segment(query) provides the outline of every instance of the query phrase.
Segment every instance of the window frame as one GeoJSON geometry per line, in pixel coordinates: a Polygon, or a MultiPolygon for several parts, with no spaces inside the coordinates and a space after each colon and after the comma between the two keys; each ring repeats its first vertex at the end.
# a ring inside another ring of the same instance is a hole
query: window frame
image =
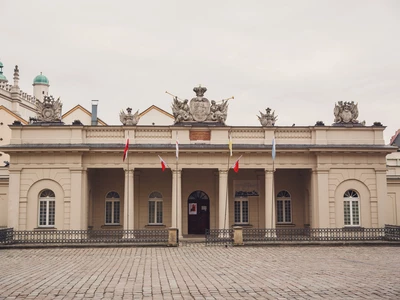
{"type": "Polygon", "coordinates": [[[247,197],[236,197],[234,200],[234,224],[241,224],[245,225],[249,224],[250,217],[249,208],[249,201],[247,197]],[[236,211],[236,203],[239,203],[239,220],[238,222],[236,211]],[[247,211],[244,211],[245,207],[244,208],[244,203],[247,203],[247,211]],[[244,221],[245,217],[247,218],[247,221],[244,221]]]}
{"type": "Polygon", "coordinates": [[[163,202],[163,197],[161,193],[156,191],[154,191],[149,195],[148,200],[148,225],[163,225],[164,218],[163,211],[164,207],[163,202]],[[151,206],[150,204],[153,204],[154,202],[154,211],[151,216],[151,210],[150,212],[151,206]],[[155,222],[152,222],[151,218],[152,217],[154,221],[155,222]],[[159,216],[161,220],[158,219],[159,216]],[[162,211],[160,213],[159,209],[160,210],[162,211]],[[160,205],[161,207],[158,206],[160,205]]]}
{"type": "Polygon", "coordinates": [[[39,193],[38,210],[38,227],[41,228],[54,228],[55,226],[56,207],[55,204],[55,194],[52,190],[48,189],[44,189],[39,193]],[[45,220],[45,224],[41,224],[43,214],[41,213],[44,213],[45,220]],[[41,204],[43,203],[45,204],[45,208],[43,212],[42,212],[42,208],[41,204]],[[50,207],[52,203],[53,207],[50,207]],[[51,220],[53,224],[49,224],[51,223],[51,220]],[[52,221],[51,219],[52,216],[52,221]]]}
{"type": "Polygon", "coordinates": [[[120,197],[118,193],[114,191],[111,191],[106,195],[105,200],[105,215],[104,224],[107,225],[121,225],[121,202],[120,197]],[[108,203],[111,203],[111,209],[110,207],[111,217],[111,222],[107,222],[108,214],[108,203]],[[116,209],[118,209],[118,221],[120,222],[115,222],[116,209]],[[118,208],[116,207],[116,203],[118,203],[118,208]]]}
{"type": "Polygon", "coordinates": [[[293,224],[293,208],[291,194],[286,190],[282,190],[277,193],[276,200],[276,224],[293,224]],[[278,203],[282,203],[282,220],[284,221],[279,221],[279,218],[278,203]],[[286,209],[287,209],[286,205],[289,204],[289,210],[290,210],[289,214],[287,214],[286,209]],[[289,216],[290,220],[287,220],[289,216]]]}
{"type": "Polygon", "coordinates": [[[354,189],[347,189],[343,196],[343,221],[344,227],[360,227],[361,225],[361,209],[360,196],[358,192],[354,189]],[[345,224],[346,222],[346,212],[345,203],[348,202],[349,204],[349,216],[350,224],[345,224]],[[355,214],[353,204],[357,202],[357,212],[358,224],[354,224],[354,220],[355,214]]]}

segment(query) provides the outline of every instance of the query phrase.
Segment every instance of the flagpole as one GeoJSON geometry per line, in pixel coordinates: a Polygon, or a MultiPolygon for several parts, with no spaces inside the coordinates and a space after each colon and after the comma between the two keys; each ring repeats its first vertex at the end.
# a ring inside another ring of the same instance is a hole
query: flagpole
{"type": "Polygon", "coordinates": [[[129,187],[130,175],[129,164],[130,156],[128,155],[127,169],[128,173],[127,188],[127,210],[128,208],[127,216],[128,220],[127,221],[127,230],[129,230],[129,222],[130,218],[129,209],[129,187]]]}
{"type": "Polygon", "coordinates": [[[228,145],[229,151],[227,163],[227,175],[226,194],[225,206],[224,219],[224,227],[227,223],[227,212],[228,208],[229,190],[229,178],[230,162],[230,158],[233,152],[231,136],[231,131],[229,131],[228,141],[228,145]]]}
{"type": "MultiPolygon", "coordinates": [[[[227,211],[228,203],[229,195],[228,197],[229,191],[229,178],[230,160],[230,155],[228,155],[227,175],[226,193],[225,207],[224,218],[224,227],[227,223],[227,211]]],[[[224,229],[228,229],[228,228],[222,228],[224,229]]]]}
{"type": "Polygon", "coordinates": [[[272,155],[271,153],[272,159],[272,185],[271,189],[272,197],[271,218],[271,229],[275,228],[274,224],[275,216],[274,208],[275,204],[275,190],[274,192],[275,186],[275,178],[274,180],[275,174],[275,168],[274,163],[276,155],[276,148],[275,137],[273,137],[272,146],[272,155]]]}
{"type": "MultiPolygon", "coordinates": [[[[129,230],[129,224],[130,216],[129,211],[130,213],[129,206],[129,196],[130,174],[130,170],[129,165],[130,157],[128,151],[129,153],[129,148],[127,153],[128,157],[127,166],[128,175],[127,184],[127,210],[128,208],[127,217],[127,230],[129,230]]],[[[128,133],[128,142],[129,140],[129,131],[128,133]]],[[[129,147],[129,145],[127,146],[129,147]]]]}
{"type": "Polygon", "coordinates": [[[274,193],[274,183],[275,185],[274,176],[275,171],[274,164],[274,160],[273,158],[272,171],[272,185],[271,190],[272,196],[272,200],[271,217],[271,229],[275,228],[274,227],[274,204],[275,200],[274,193]]]}
{"type": "Polygon", "coordinates": [[[175,190],[176,194],[175,195],[176,199],[175,208],[176,214],[175,212],[176,223],[176,227],[179,228],[178,223],[178,158],[176,158],[176,167],[175,190]]]}
{"type": "MultiPolygon", "coordinates": [[[[176,199],[175,208],[175,219],[177,229],[179,230],[180,227],[178,223],[179,221],[179,219],[178,214],[179,216],[178,207],[178,184],[179,177],[178,174],[178,169],[179,151],[179,147],[178,134],[178,130],[176,133],[176,141],[175,145],[176,153],[176,169],[175,188],[175,195],[176,199]]],[[[178,235],[180,235],[183,233],[179,232],[178,231],[178,235]]]]}

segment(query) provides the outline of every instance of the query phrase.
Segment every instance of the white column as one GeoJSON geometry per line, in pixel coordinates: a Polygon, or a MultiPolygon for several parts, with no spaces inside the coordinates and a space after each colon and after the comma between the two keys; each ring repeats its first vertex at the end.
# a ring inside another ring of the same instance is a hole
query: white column
{"type": "Polygon", "coordinates": [[[179,236],[182,237],[182,209],[181,188],[181,170],[177,169],[179,170],[172,170],[172,215],[171,213],[172,219],[172,226],[173,228],[177,228],[179,231],[179,236]]]}
{"type": "Polygon", "coordinates": [[[274,192],[275,194],[273,176],[274,175],[272,170],[265,170],[265,228],[269,229],[275,229],[275,218],[276,214],[275,209],[274,192]]]}
{"type": "Polygon", "coordinates": [[[21,170],[13,170],[9,169],[9,184],[8,207],[8,222],[7,226],[10,228],[14,228],[14,230],[19,230],[19,210],[20,194],[20,190],[21,170]]]}
{"type": "Polygon", "coordinates": [[[125,175],[124,196],[124,222],[123,229],[126,230],[133,230],[134,228],[134,196],[133,198],[134,192],[134,185],[133,176],[134,170],[132,169],[125,169],[125,175]]]}
{"type": "Polygon", "coordinates": [[[227,181],[228,177],[228,170],[224,169],[219,169],[219,224],[218,229],[229,229],[229,201],[227,193],[227,189],[228,185],[227,181]]]}
{"type": "Polygon", "coordinates": [[[88,229],[89,209],[89,198],[88,183],[88,179],[87,170],[82,170],[82,201],[82,227],[83,231],[88,229]]]}
{"type": "Polygon", "coordinates": [[[313,228],[317,228],[319,227],[318,218],[318,192],[317,175],[317,171],[312,169],[311,174],[311,191],[310,198],[311,202],[310,207],[310,223],[311,221],[310,227],[313,228]]]}

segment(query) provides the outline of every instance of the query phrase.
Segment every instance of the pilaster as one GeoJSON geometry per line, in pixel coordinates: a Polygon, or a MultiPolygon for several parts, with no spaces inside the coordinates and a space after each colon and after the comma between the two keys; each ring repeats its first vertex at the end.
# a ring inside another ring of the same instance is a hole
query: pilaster
{"type": "Polygon", "coordinates": [[[9,191],[13,191],[8,195],[8,222],[7,226],[10,228],[14,228],[14,230],[19,230],[19,207],[20,197],[21,175],[21,169],[9,169],[9,191]]]}
{"type": "Polygon", "coordinates": [[[86,198],[84,192],[86,185],[83,184],[82,169],[79,168],[70,170],[71,178],[71,196],[70,227],[71,230],[79,230],[88,229],[83,227],[83,218],[85,217],[85,213],[86,207],[84,203],[86,202],[84,198],[86,198]]]}
{"type": "Polygon", "coordinates": [[[378,227],[382,228],[387,222],[387,220],[390,220],[390,214],[392,210],[390,203],[387,198],[388,198],[387,191],[387,187],[386,170],[376,170],[375,175],[376,173],[376,180],[378,208],[378,227]]]}

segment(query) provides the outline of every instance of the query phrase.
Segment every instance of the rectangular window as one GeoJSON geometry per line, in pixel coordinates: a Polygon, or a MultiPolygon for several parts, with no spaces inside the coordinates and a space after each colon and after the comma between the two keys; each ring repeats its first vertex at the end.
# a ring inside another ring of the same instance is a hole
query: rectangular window
{"type": "Polygon", "coordinates": [[[357,201],[352,201],[352,213],[353,225],[360,225],[359,220],[359,202],[357,201]]]}
{"type": "Polygon", "coordinates": [[[236,224],[244,224],[249,223],[249,204],[247,199],[241,199],[237,198],[239,199],[235,199],[234,204],[234,220],[236,224]]]}
{"type": "Polygon", "coordinates": [[[149,200],[149,224],[162,224],[163,222],[163,205],[162,200],[149,200]]]}
{"type": "Polygon", "coordinates": [[[53,227],[55,224],[55,201],[53,200],[40,200],[39,203],[39,226],[42,227],[53,227]]]}
{"type": "Polygon", "coordinates": [[[290,223],[292,222],[291,215],[291,200],[277,200],[277,209],[276,207],[277,213],[277,223],[290,223]]]}
{"type": "Polygon", "coordinates": [[[344,225],[351,225],[350,208],[350,201],[344,201],[344,225]]]}
{"type": "Polygon", "coordinates": [[[360,225],[359,206],[359,201],[353,201],[345,200],[344,203],[344,225],[347,226],[358,226],[360,225]]]}
{"type": "Polygon", "coordinates": [[[162,210],[163,203],[161,201],[157,201],[157,206],[156,204],[157,209],[156,210],[157,222],[158,224],[162,224],[163,222],[162,218],[162,214],[163,208],[162,210]]]}
{"type": "Polygon", "coordinates": [[[112,200],[110,201],[106,201],[105,220],[105,224],[112,225],[119,225],[120,223],[120,202],[119,200],[115,201],[116,200],[112,200]]]}

